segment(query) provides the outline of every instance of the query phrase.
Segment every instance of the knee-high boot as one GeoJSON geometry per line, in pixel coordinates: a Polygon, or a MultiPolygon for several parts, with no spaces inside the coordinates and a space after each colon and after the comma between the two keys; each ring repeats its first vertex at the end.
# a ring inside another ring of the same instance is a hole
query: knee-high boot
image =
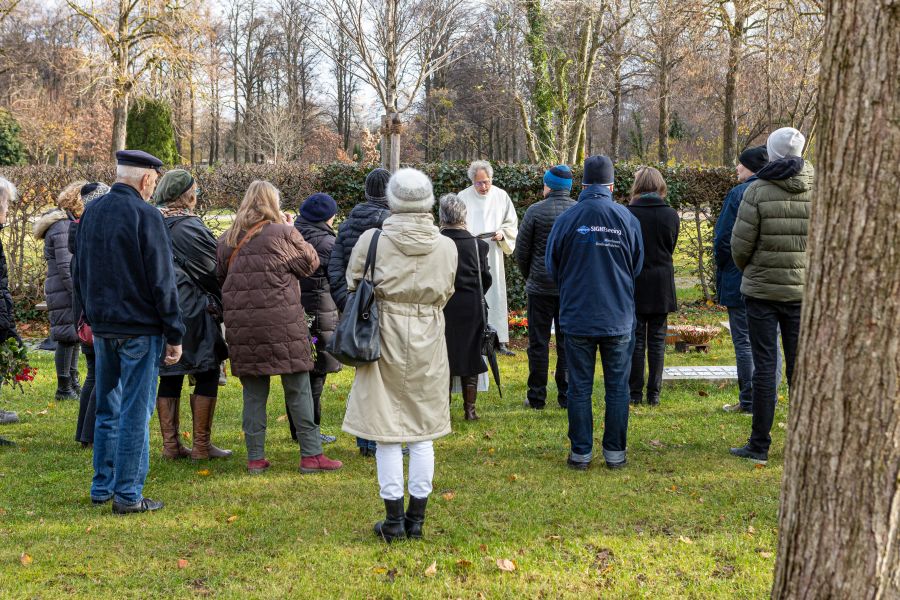
{"type": "Polygon", "coordinates": [[[191,455],[191,449],[185,448],[181,443],[180,439],[179,424],[180,398],[168,397],[157,397],[157,410],[163,442],[163,449],[162,456],[167,459],[175,459],[184,458],[191,455]]]}
{"type": "Polygon", "coordinates": [[[464,416],[465,420],[478,420],[478,415],[476,414],[475,407],[477,395],[477,389],[478,375],[474,376],[461,377],[464,405],[464,416]]]}
{"type": "Polygon", "coordinates": [[[220,449],[213,445],[210,440],[211,434],[211,425],[217,398],[192,394],[190,398],[193,417],[194,445],[190,455],[192,459],[197,460],[213,458],[229,458],[233,451],[220,449]]]}

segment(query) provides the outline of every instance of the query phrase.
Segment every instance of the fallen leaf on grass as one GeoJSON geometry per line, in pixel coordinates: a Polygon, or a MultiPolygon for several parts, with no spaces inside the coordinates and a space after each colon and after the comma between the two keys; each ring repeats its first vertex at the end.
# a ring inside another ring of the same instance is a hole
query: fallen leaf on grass
{"type": "Polygon", "coordinates": [[[493,455],[495,453],[495,449],[493,447],[488,449],[488,453],[489,455],[493,455]]]}
{"type": "Polygon", "coordinates": [[[436,561],[433,561],[426,569],[423,574],[427,577],[432,577],[436,575],[437,571],[436,561]]]}
{"type": "Polygon", "coordinates": [[[338,389],[338,385],[336,384],[331,384],[331,389],[335,391],[338,389]]]}
{"type": "Polygon", "coordinates": [[[662,448],[666,446],[659,440],[653,439],[655,440],[651,440],[647,443],[652,447],[657,448],[662,448]]]}
{"type": "Polygon", "coordinates": [[[756,532],[755,528],[751,525],[749,525],[747,529],[747,533],[752,536],[752,534],[753,536],[756,532]]]}
{"type": "Polygon", "coordinates": [[[496,562],[497,567],[502,571],[507,572],[512,572],[516,570],[516,566],[514,562],[508,559],[497,559],[496,562]]]}
{"type": "Polygon", "coordinates": [[[456,564],[457,568],[462,569],[468,569],[472,567],[473,563],[470,561],[463,559],[456,561],[456,564]]]}
{"type": "Polygon", "coordinates": [[[188,567],[190,562],[186,559],[181,558],[177,560],[177,565],[178,569],[184,569],[188,567]]]}
{"type": "Polygon", "coordinates": [[[695,542],[689,537],[685,536],[679,536],[678,541],[679,541],[686,544],[691,545],[695,542]]]}
{"type": "Polygon", "coordinates": [[[755,469],[764,469],[766,465],[761,464],[757,463],[756,465],[755,463],[755,469]]]}
{"type": "Polygon", "coordinates": [[[487,547],[485,544],[481,544],[479,545],[479,549],[482,553],[486,553],[487,551],[487,547]]]}
{"type": "Polygon", "coordinates": [[[20,562],[22,566],[30,566],[33,562],[33,558],[28,554],[23,552],[20,556],[20,562]]]}
{"type": "Polygon", "coordinates": [[[508,476],[508,480],[511,482],[517,481],[519,477],[517,474],[514,473],[508,476]]]}
{"type": "Polygon", "coordinates": [[[562,536],[553,534],[555,535],[550,535],[546,536],[546,539],[553,541],[560,541],[562,540],[562,536]]]}
{"type": "Polygon", "coordinates": [[[375,574],[385,574],[387,573],[387,569],[383,567],[374,567],[371,571],[375,574]]]}
{"type": "Polygon", "coordinates": [[[781,429],[785,429],[786,428],[786,424],[784,422],[780,422],[776,425],[781,429]]]}
{"type": "Polygon", "coordinates": [[[48,410],[46,409],[41,411],[40,411],[37,413],[35,413],[39,416],[47,415],[48,414],[48,410]]]}
{"type": "Polygon", "coordinates": [[[210,475],[210,471],[207,469],[197,470],[197,474],[201,476],[208,476],[210,475]]]}
{"type": "Polygon", "coordinates": [[[283,422],[287,421],[287,415],[280,415],[277,419],[278,422],[283,422]]]}
{"type": "Polygon", "coordinates": [[[492,439],[495,433],[494,430],[488,430],[483,434],[484,438],[489,440],[492,439]]]}
{"type": "Polygon", "coordinates": [[[442,494],[442,498],[446,501],[452,501],[455,497],[456,496],[455,492],[451,491],[447,491],[442,494]]]}
{"type": "Polygon", "coordinates": [[[760,551],[759,554],[762,558],[764,558],[768,559],[773,557],[775,555],[771,552],[767,551],[760,551]]]}
{"type": "Polygon", "coordinates": [[[783,395],[778,395],[778,401],[784,402],[783,401],[785,400],[785,396],[783,395]]]}
{"type": "Polygon", "coordinates": [[[226,522],[230,524],[231,523],[235,522],[238,518],[238,516],[236,515],[230,515],[226,520],[226,522]]]}
{"type": "Polygon", "coordinates": [[[85,530],[85,533],[90,533],[92,530],[93,525],[89,525],[85,530]]]}
{"type": "Polygon", "coordinates": [[[697,394],[702,397],[706,397],[710,394],[704,390],[699,390],[697,394]]]}
{"type": "Polygon", "coordinates": [[[187,431],[185,431],[181,432],[181,434],[184,439],[189,440],[191,439],[191,432],[187,431]]]}

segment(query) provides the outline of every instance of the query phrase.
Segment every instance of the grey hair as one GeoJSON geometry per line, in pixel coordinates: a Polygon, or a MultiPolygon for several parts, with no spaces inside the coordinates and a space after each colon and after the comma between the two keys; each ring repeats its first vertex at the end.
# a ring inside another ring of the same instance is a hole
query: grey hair
{"type": "Polygon", "coordinates": [[[478,172],[484,170],[490,180],[493,178],[493,169],[489,161],[483,160],[477,160],[470,163],[467,174],[469,179],[473,182],[478,172]]]}
{"type": "Polygon", "coordinates": [[[465,227],[467,214],[467,205],[455,194],[449,193],[441,196],[439,203],[439,218],[441,227],[448,227],[461,226],[465,227]]]}
{"type": "Polygon", "coordinates": [[[142,177],[152,171],[153,169],[139,167],[128,165],[116,165],[116,178],[118,181],[129,182],[139,182],[142,177]]]}
{"type": "Polygon", "coordinates": [[[17,189],[15,185],[6,178],[0,177],[0,209],[6,209],[11,201],[15,200],[17,193],[17,189]]]}

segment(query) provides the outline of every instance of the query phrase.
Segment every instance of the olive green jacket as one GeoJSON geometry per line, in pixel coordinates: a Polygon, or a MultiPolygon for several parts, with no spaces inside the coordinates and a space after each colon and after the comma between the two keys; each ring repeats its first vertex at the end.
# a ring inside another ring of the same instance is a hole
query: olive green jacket
{"type": "Polygon", "coordinates": [[[814,174],[813,166],[806,161],[798,172],[778,174],[779,179],[763,179],[768,168],[777,166],[771,163],[758,174],[760,178],[752,183],[745,191],[732,233],[731,248],[734,262],[742,272],[741,294],[756,299],[781,302],[799,302],[803,297],[807,262],[806,247],[814,174]]]}

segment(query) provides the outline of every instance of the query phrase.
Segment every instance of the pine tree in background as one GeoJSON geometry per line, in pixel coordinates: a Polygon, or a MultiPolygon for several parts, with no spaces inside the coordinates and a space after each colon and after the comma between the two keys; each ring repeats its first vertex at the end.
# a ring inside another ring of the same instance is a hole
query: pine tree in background
{"type": "Polygon", "coordinates": [[[126,148],[131,149],[143,150],[157,157],[167,165],[173,165],[178,164],[180,158],[176,149],[174,128],[172,123],[171,108],[167,101],[145,98],[137,101],[129,111],[127,121],[126,148]]]}
{"type": "Polygon", "coordinates": [[[25,161],[25,152],[19,137],[20,128],[18,124],[11,114],[6,109],[0,109],[0,166],[9,166],[23,164],[25,161]]]}

